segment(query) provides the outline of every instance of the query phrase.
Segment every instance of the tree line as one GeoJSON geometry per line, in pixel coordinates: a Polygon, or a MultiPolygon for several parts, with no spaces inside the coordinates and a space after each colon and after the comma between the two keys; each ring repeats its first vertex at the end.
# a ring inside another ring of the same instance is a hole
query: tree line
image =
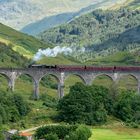
{"type": "Polygon", "coordinates": [[[140,124],[140,95],[134,92],[130,91],[123,91],[119,93],[113,92],[102,86],[97,86],[93,85],[91,86],[87,86],[81,83],[78,83],[71,87],[70,92],[68,95],[64,96],[64,98],[60,100],[58,104],[58,108],[59,114],[57,119],[61,121],[64,121],[70,123],[82,123],[90,125],[105,124],[103,123],[107,122],[107,117],[109,116],[113,116],[123,121],[127,124],[136,127],[140,124]]]}

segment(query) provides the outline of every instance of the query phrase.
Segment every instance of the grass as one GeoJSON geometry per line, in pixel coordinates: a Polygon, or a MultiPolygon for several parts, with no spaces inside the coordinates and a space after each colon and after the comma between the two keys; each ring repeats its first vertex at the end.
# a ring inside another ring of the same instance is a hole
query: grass
{"type": "Polygon", "coordinates": [[[140,127],[139,129],[134,128],[126,127],[124,123],[118,119],[114,117],[110,116],[109,115],[108,120],[106,124],[101,126],[97,126],[91,127],[92,133],[92,135],[90,139],[88,140],[140,140],[140,127]]]}
{"type": "Polygon", "coordinates": [[[52,47],[52,45],[48,44],[46,44],[42,42],[34,37],[30,36],[26,34],[21,33],[9,27],[2,24],[0,24],[0,38],[10,41],[17,45],[21,46],[25,49],[33,53],[38,52],[36,51],[40,48],[45,48],[52,47]]]}
{"type": "Polygon", "coordinates": [[[18,53],[28,59],[32,59],[33,57],[33,53],[25,49],[23,46],[14,44],[12,41],[5,39],[4,39],[0,37],[0,42],[3,43],[8,46],[12,48],[12,50],[18,53]]]}
{"type": "Polygon", "coordinates": [[[88,140],[140,140],[140,129],[137,129],[123,128],[107,129],[105,127],[104,129],[100,128],[95,128],[93,129],[92,130],[93,134],[91,138],[88,140]]]}

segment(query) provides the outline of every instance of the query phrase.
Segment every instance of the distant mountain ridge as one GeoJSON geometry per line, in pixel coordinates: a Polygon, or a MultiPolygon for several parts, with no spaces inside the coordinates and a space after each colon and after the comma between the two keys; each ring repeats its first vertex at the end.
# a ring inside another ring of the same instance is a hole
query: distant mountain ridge
{"type": "Polygon", "coordinates": [[[36,35],[45,30],[51,28],[62,24],[66,22],[67,22],[73,18],[75,14],[73,13],[64,13],[62,14],[56,15],[44,18],[44,19],[34,23],[32,23],[26,26],[22,29],[21,28],[21,32],[22,32],[32,35],[36,35]]]}
{"type": "Polygon", "coordinates": [[[0,22],[11,27],[15,29],[20,30],[26,26],[33,23],[37,23],[45,18],[47,18],[51,16],[55,16],[60,14],[69,13],[73,13],[77,12],[82,9],[95,4],[102,3],[102,8],[107,8],[108,6],[112,6],[115,4],[120,4],[126,2],[130,0],[112,0],[114,1],[106,0],[60,0],[40,0],[42,1],[36,0],[0,0],[0,22]]]}
{"type": "MultiPolygon", "coordinates": [[[[74,0],[76,1],[70,0],[40,0],[42,1],[36,0],[0,0],[0,22],[13,28],[18,30],[24,27],[24,26],[50,16],[55,15],[62,13],[69,12],[75,12],[85,7],[90,5],[90,4],[98,2],[95,0],[74,0]]],[[[100,0],[98,1],[102,1],[104,0],[100,0]]]]}
{"type": "Polygon", "coordinates": [[[28,25],[21,29],[22,32],[32,35],[36,35],[39,34],[39,33],[51,28],[62,24],[67,23],[82,15],[83,14],[85,14],[92,11],[96,9],[102,8],[103,9],[108,9],[110,8],[117,3],[120,3],[122,6],[124,1],[125,4],[125,0],[117,2],[115,0],[113,1],[103,0],[101,1],[97,1],[99,2],[90,5],[76,12],[63,13],[55,15],[48,17],[46,17],[34,23],[32,23],[28,25]]]}

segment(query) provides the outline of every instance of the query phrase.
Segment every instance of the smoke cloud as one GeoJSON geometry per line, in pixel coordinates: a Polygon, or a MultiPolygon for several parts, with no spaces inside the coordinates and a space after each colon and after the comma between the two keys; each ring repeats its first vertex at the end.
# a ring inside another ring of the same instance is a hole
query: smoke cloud
{"type": "Polygon", "coordinates": [[[85,48],[79,48],[81,49],[74,47],[63,47],[57,46],[51,49],[51,48],[44,49],[43,51],[43,49],[39,49],[37,53],[34,55],[33,59],[34,61],[38,61],[38,60],[42,59],[43,56],[50,57],[55,57],[59,54],[70,55],[72,55],[73,52],[78,52],[76,53],[81,52],[85,52],[85,48]]]}

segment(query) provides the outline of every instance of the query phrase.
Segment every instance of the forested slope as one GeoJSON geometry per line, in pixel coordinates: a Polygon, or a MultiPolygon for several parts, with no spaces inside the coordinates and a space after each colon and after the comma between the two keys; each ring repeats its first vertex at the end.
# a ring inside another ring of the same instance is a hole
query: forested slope
{"type": "MultiPolygon", "coordinates": [[[[140,10],[133,10],[128,6],[130,8],[122,8],[118,10],[107,10],[109,11],[97,10],[92,12],[86,15],[80,17],[73,21],[68,24],[65,24],[55,28],[53,28],[44,32],[39,35],[39,38],[43,41],[45,41],[62,46],[81,47],[86,47],[88,52],[88,49],[90,53],[87,53],[86,54],[86,60],[93,59],[101,58],[110,55],[115,54],[121,51],[125,51],[131,53],[131,51],[139,50],[140,46],[140,10]]],[[[84,57],[83,53],[81,57],[84,57]]],[[[81,59],[80,56],[79,59],[81,59]]]]}

